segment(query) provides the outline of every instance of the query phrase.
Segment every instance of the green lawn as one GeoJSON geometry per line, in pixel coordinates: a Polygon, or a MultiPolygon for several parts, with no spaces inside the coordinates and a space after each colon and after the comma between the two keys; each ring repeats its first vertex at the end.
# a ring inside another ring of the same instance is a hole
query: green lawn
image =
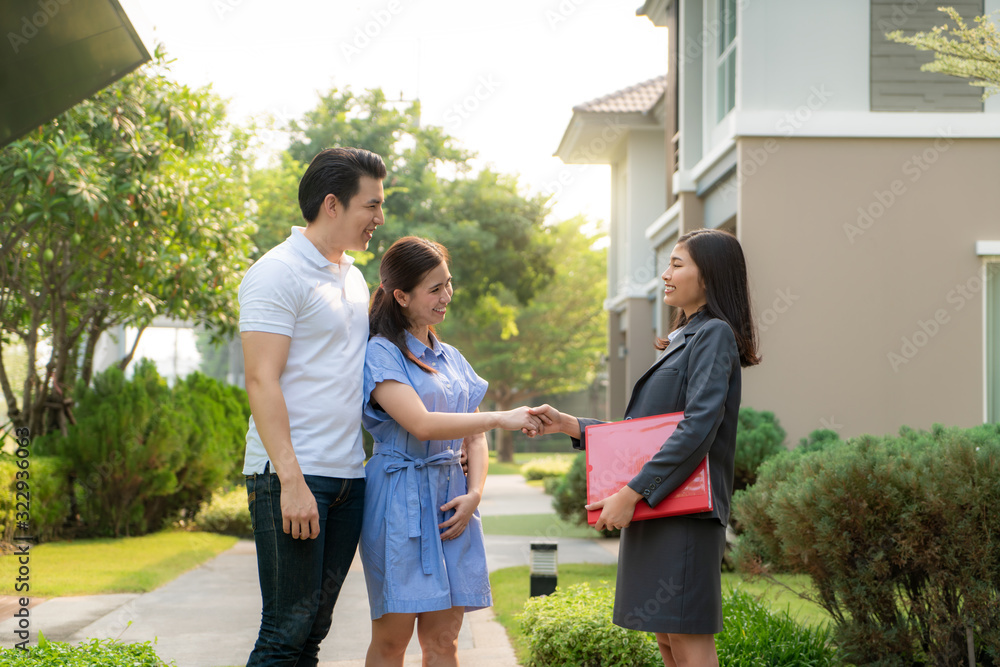
{"type": "MultiPolygon", "coordinates": [[[[53,597],[113,593],[141,593],[150,591],[233,546],[237,538],[209,533],[172,531],[131,538],[83,540],[42,544],[30,550],[29,595],[33,597],[53,597]]],[[[16,555],[0,556],[0,594],[13,595],[20,564],[16,555]]]]}
{"type": "Polygon", "coordinates": [[[514,453],[514,463],[501,463],[496,460],[496,453],[491,451],[490,453],[488,474],[519,474],[521,465],[533,459],[551,457],[566,457],[571,461],[576,457],[579,452],[574,451],[564,452],[546,452],[514,453]]]}
{"type": "MultiPolygon", "coordinates": [[[[495,570],[490,576],[495,613],[498,621],[505,627],[520,663],[526,663],[528,659],[526,638],[522,635],[519,623],[515,617],[521,612],[530,590],[529,571],[527,565],[495,570]]],[[[743,580],[739,574],[723,573],[723,593],[727,592],[737,585],[746,591],[768,601],[775,610],[788,611],[795,620],[804,625],[815,625],[829,621],[829,617],[823,609],[802,599],[782,588],[761,580],[750,582],[743,580]]],[[[587,581],[591,586],[614,586],[617,569],[617,565],[575,564],[559,564],[558,569],[558,582],[560,587],[566,587],[587,581]]],[[[809,579],[803,575],[781,575],[777,579],[796,590],[810,590],[809,579]]]]}
{"type": "Polygon", "coordinates": [[[506,515],[482,516],[483,533],[497,535],[515,535],[554,539],[561,537],[573,537],[603,539],[601,535],[595,529],[569,523],[561,519],[556,514],[531,514],[527,515],[506,515]]]}

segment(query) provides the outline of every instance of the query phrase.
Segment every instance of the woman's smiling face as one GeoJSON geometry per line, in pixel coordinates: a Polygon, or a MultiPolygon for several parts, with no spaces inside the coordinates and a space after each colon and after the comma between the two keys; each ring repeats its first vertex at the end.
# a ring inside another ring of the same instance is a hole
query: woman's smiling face
{"type": "Polygon", "coordinates": [[[682,309],[689,318],[706,303],[706,293],[699,269],[683,244],[677,244],[672,251],[668,267],[661,276],[665,283],[664,298],[664,303],[682,309]]]}
{"type": "Polygon", "coordinates": [[[405,313],[411,329],[420,329],[439,324],[445,319],[447,307],[453,296],[452,278],[446,262],[442,262],[434,269],[428,272],[417,286],[406,295],[405,313]]]}

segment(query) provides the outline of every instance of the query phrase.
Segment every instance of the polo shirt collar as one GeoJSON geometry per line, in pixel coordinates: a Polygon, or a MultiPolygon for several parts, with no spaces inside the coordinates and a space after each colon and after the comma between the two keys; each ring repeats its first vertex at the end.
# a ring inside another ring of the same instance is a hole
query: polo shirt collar
{"type": "Polygon", "coordinates": [[[433,348],[427,346],[407,330],[406,335],[407,347],[414,355],[418,359],[424,358],[439,357],[443,354],[443,347],[434,335],[435,334],[431,334],[432,343],[435,344],[433,348]]]}
{"type": "MultiPolygon", "coordinates": [[[[306,228],[302,226],[293,226],[289,238],[292,248],[302,256],[306,260],[318,268],[324,268],[337,264],[328,260],[304,234],[306,228]]],[[[354,258],[343,252],[340,264],[350,266],[354,263],[354,258]]]]}

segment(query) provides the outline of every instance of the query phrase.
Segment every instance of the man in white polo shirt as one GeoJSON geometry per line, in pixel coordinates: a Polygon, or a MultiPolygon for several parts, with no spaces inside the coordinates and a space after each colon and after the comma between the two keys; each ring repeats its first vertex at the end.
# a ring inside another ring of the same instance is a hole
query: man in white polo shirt
{"type": "Polygon", "coordinates": [[[384,223],[382,210],[385,167],[380,156],[358,148],[326,149],[314,158],[299,183],[299,204],[307,226],[292,228],[291,236],[251,265],[239,289],[241,336],[245,361],[246,386],[252,413],[247,436],[245,467],[263,604],[261,629],[247,666],[316,666],[320,643],[330,630],[334,605],[355,553],[360,533],[365,484],[361,424],[363,367],[368,333],[369,290],[363,276],[345,250],[365,250],[376,228],[384,223]]]}

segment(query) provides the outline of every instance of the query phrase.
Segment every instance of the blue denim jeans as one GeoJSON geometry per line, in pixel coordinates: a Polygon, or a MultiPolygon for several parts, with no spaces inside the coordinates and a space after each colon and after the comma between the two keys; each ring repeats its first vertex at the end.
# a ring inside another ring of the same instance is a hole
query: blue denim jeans
{"type": "Polygon", "coordinates": [[[345,479],[306,475],[305,480],[316,500],[319,513],[320,535],[315,539],[294,539],[283,531],[280,507],[280,484],[277,474],[266,472],[247,477],[248,502],[254,531],[263,609],[259,635],[246,667],[314,667],[317,663],[320,644],[329,632],[334,606],[356,551],[361,528],[365,486],[365,478],[345,479]]]}

